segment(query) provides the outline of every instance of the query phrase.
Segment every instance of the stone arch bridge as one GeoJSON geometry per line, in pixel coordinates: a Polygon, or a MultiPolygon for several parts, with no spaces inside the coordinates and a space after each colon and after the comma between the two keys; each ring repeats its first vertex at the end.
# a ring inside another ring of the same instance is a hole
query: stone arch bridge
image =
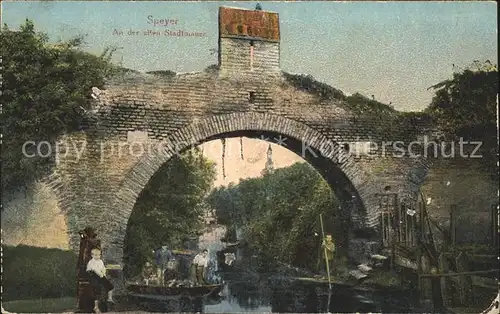
{"type": "Polygon", "coordinates": [[[379,207],[377,195],[389,190],[403,199],[415,198],[428,168],[424,159],[405,156],[397,159],[391,152],[391,147],[381,147],[381,142],[398,141],[409,143],[428,133],[428,122],[416,116],[403,115],[388,107],[367,99],[367,104],[354,106],[343,93],[305,76],[292,75],[282,72],[279,67],[279,42],[241,36],[219,36],[219,65],[198,73],[153,75],[127,72],[110,80],[102,90],[94,90],[96,105],[82,131],[64,135],[59,142],[60,149],[54,173],[46,180],[58,195],[60,206],[66,214],[71,246],[78,249],[78,230],[90,225],[95,227],[103,242],[106,258],[121,262],[128,219],[140,192],[157,170],[175,154],[206,141],[229,137],[266,137],[273,141],[281,136],[290,150],[302,156],[323,175],[343,204],[340,209],[335,209],[349,231],[339,236],[338,243],[345,252],[355,256],[362,256],[359,250],[370,250],[364,243],[378,244],[379,240],[379,207]],[[381,108],[378,113],[373,113],[376,106],[381,108]]]}
{"type": "MultiPolygon", "coordinates": [[[[388,186],[402,198],[415,196],[428,168],[420,158],[380,156],[380,150],[366,151],[367,143],[381,143],[389,138],[384,129],[385,120],[362,119],[360,115],[349,111],[341,100],[322,101],[311,92],[301,90],[289,83],[281,73],[267,77],[231,76],[224,77],[218,72],[208,73],[182,74],[167,78],[135,74],[111,82],[99,94],[100,108],[83,131],[65,135],[60,140],[57,167],[48,180],[59,196],[61,206],[66,213],[72,247],[77,248],[79,230],[88,225],[95,226],[109,252],[117,260],[121,260],[128,219],[140,192],[159,168],[173,156],[201,143],[216,139],[244,136],[267,139],[275,144],[281,138],[287,148],[303,157],[324,177],[343,204],[339,212],[350,231],[365,230],[374,235],[378,234],[378,194],[384,193],[388,186]],[[249,90],[254,91],[255,99],[251,102],[249,90]]],[[[411,121],[399,126],[405,130],[407,140],[415,140],[421,129],[411,121]]],[[[358,239],[351,233],[339,241],[345,249],[349,247],[348,241],[374,241],[378,238],[358,239]]]]}

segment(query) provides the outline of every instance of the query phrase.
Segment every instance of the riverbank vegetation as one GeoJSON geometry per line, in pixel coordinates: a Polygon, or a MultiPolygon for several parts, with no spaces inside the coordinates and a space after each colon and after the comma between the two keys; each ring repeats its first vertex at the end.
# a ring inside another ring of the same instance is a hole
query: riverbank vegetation
{"type": "Polygon", "coordinates": [[[320,255],[321,231],[319,219],[320,212],[324,217],[325,233],[333,233],[339,222],[335,218],[333,209],[339,207],[339,202],[326,182],[311,166],[305,163],[298,163],[289,167],[278,169],[271,173],[267,173],[262,177],[243,180],[239,184],[216,188],[208,198],[210,204],[216,211],[219,222],[228,226],[230,230],[240,229],[242,233],[242,241],[253,254],[257,255],[257,264],[261,270],[269,271],[277,267],[279,262],[316,271],[320,255]]]}
{"type": "Polygon", "coordinates": [[[2,302],[2,305],[5,310],[14,313],[59,313],[68,312],[75,308],[76,301],[76,297],[63,297],[61,298],[37,299],[25,300],[21,300],[2,302]]]}
{"type": "MultiPolygon", "coordinates": [[[[141,194],[129,222],[125,251],[126,274],[134,275],[151,256],[151,250],[161,245],[181,246],[191,237],[196,237],[200,231],[200,215],[205,208],[215,207],[220,222],[227,225],[229,229],[242,231],[242,240],[257,257],[259,267],[266,270],[275,269],[280,262],[316,271],[318,267],[320,238],[319,213],[323,213],[326,233],[334,233],[338,222],[332,209],[339,207],[339,203],[325,181],[307,164],[298,164],[269,173],[259,178],[243,180],[239,184],[218,188],[209,195],[215,176],[214,166],[197,151],[191,151],[180,157],[175,158],[161,168],[141,194]]],[[[82,51],[83,38],[78,38],[53,44],[46,35],[36,31],[33,23],[27,20],[17,31],[5,27],[0,34],[0,54],[2,58],[2,193],[24,188],[51,171],[54,161],[50,158],[24,158],[21,145],[27,140],[53,142],[62,134],[80,130],[86,118],[85,111],[92,107],[91,88],[101,88],[107,78],[130,70],[111,64],[114,49],[106,49],[98,56],[82,51]]],[[[430,116],[447,139],[455,140],[461,137],[484,142],[485,162],[494,175],[498,177],[496,165],[498,151],[496,127],[498,83],[497,66],[485,61],[453,73],[452,78],[431,86],[436,95],[424,113],[398,113],[391,107],[358,94],[347,96],[337,89],[316,81],[312,77],[284,74],[288,82],[294,86],[317,94],[320,100],[337,100],[360,116],[378,116],[384,124],[391,124],[384,119],[394,116],[412,118],[430,116]]],[[[76,256],[67,253],[21,248],[4,248],[3,277],[4,299],[39,297],[58,297],[75,294],[74,280],[76,269],[66,265],[76,265],[76,256]]],[[[154,71],[150,73],[167,79],[175,74],[170,71],[154,71]]],[[[215,71],[219,67],[211,66],[206,71],[215,71]]]]}
{"type": "MultiPolygon", "coordinates": [[[[36,31],[32,21],[27,20],[18,30],[11,30],[5,25],[0,35],[0,54],[2,58],[2,131],[3,137],[2,148],[2,192],[6,193],[26,188],[37,179],[50,172],[54,164],[54,158],[35,157],[30,159],[23,155],[22,147],[24,142],[30,140],[37,142],[44,141],[54,143],[61,134],[79,130],[85,118],[85,111],[90,109],[92,100],[91,87],[102,87],[106,78],[119,73],[119,67],[112,64],[111,59],[114,49],[110,48],[106,49],[98,56],[84,52],[81,48],[85,38],[78,37],[64,42],[50,43],[48,35],[36,31]]],[[[31,155],[33,151],[26,152],[31,155]]]]}
{"type": "Polygon", "coordinates": [[[2,300],[5,301],[30,299],[55,298],[72,297],[76,295],[76,269],[77,256],[75,252],[56,249],[43,248],[20,245],[15,247],[3,245],[2,271],[2,300]]]}
{"type": "Polygon", "coordinates": [[[192,149],[179,156],[175,157],[161,167],[148,183],[140,195],[129,220],[125,244],[125,276],[134,276],[138,274],[146,261],[152,262],[152,250],[156,249],[163,245],[167,245],[171,248],[183,248],[190,238],[196,238],[203,231],[201,221],[202,215],[207,208],[205,197],[212,188],[216,175],[215,164],[206,159],[198,149],[192,149]]]}
{"type": "Polygon", "coordinates": [[[481,151],[485,168],[493,173],[498,181],[498,171],[497,167],[498,155],[497,113],[498,93],[498,66],[487,60],[483,62],[477,60],[465,68],[453,73],[451,78],[438,83],[430,87],[435,93],[431,103],[425,110],[435,121],[436,125],[443,133],[444,140],[449,141],[460,141],[458,140],[481,142],[481,151]]]}

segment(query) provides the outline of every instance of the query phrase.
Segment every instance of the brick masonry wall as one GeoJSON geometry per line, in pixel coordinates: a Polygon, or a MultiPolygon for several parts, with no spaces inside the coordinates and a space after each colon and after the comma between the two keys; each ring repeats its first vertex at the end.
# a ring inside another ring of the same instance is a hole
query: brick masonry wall
{"type": "MultiPolygon", "coordinates": [[[[355,208],[352,218],[357,227],[377,228],[378,213],[375,193],[381,193],[387,182],[392,182],[402,193],[411,194],[414,189],[409,182],[414,168],[422,168],[421,161],[400,159],[377,166],[381,159],[376,157],[350,156],[338,144],[342,142],[376,141],[388,138],[381,128],[386,122],[381,120],[369,120],[349,112],[339,100],[321,101],[316,95],[297,89],[289,84],[280,73],[269,72],[267,76],[243,72],[231,75],[216,72],[208,73],[179,74],[171,78],[160,78],[148,75],[127,75],[110,82],[105,90],[99,95],[101,107],[97,118],[92,121],[84,132],[67,135],[61,139],[69,147],[65,156],[60,157],[58,166],[51,180],[58,189],[67,212],[72,247],[76,247],[78,242],[77,231],[90,224],[100,231],[103,241],[120,253],[128,219],[139,193],[155,171],[177,151],[229,132],[257,130],[293,138],[327,155],[331,163],[345,175],[344,179],[330,181],[337,182],[333,189],[348,190],[344,195],[359,199],[362,208],[355,208]],[[140,157],[140,145],[126,142],[130,131],[142,131],[148,134],[146,140],[152,147],[151,152],[140,157]],[[86,146],[81,156],[77,156],[77,148],[81,149],[84,142],[86,146]],[[157,152],[158,143],[167,148],[164,152],[157,152]],[[254,92],[254,99],[249,99],[249,91],[254,92]],[[135,149],[135,155],[128,152],[135,149]]],[[[405,130],[412,129],[407,125],[401,125],[405,130]]],[[[309,159],[312,165],[317,162],[313,159],[309,159]]]]}
{"type": "Polygon", "coordinates": [[[260,75],[265,73],[276,72],[280,72],[279,63],[279,56],[280,52],[279,47],[279,43],[253,40],[253,61],[251,61],[251,41],[243,39],[221,38],[219,47],[220,51],[220,66],[221,74],[223,75],[231,73],[252,72],[260,75]]]}
{"type": "Polygon", "coordinates": [[[480,159],[461,158],[447,159],[440,158],[435,160],[423,184],[421,189],[425,198],[431,200],[427,207],[430,217],[445,229],[449,228],[450,222],[450,209],[452,205],[456,206],[458,218],[457,225],[457,243],[474,243],[487,244],[491,243],[491,206],[498,204],[498,177],[484,169],[484,162],[480,159]]]}
{"type": "Polygon", "coordinates": [[[349,204],[348,211],[354,228],[367,228],[376,230],[378,226],[378,206],[377,193],[382,193],[387,185],[391,185],[401,198],[415,198],[430,166],[429,162],[423,158],[395,158],[387,154],[382,157],[380,148],[371,155],[356,156],[342,143],[365,142],[379,143],[389,140],[409,142],[431,132],[432,124],[423,117],[373,116],[353,112],[346,103],[338,99],[326,100],[313,92],[297,88],[279,71],[279,43],[255,41],[252,69],[250,65],[250,44],[248,40],[221,38],[219,48],[221,70],[176,75],[168,78],[142,74],[127,74],[111,80],[99,95],[97,114],[90,118],[84,131],[64,136],[61,140],[68,148],[60,158],[54,173],[47,181],[55,190],[60,200],[61,208],[66,212],[71,246],[78,247],[78,230],[90,225],[95,227],[108,250],[106,254],[116,261],[121,260],[123,245],[128,219],[140,192],[159,167],[176,153],[205,141],[225,137],[229,134],[254,135],[256,130],[273,135],[279,134],[289,138],[289,144],[294,138],[297,145],[289,148],[300,154],[305,151],[302,143],[322,154],[325,158],[308,157],[308,161],[320,171],[343,201],[349,204]],[[131,142],[130,132],[143,132],[142,144],[131,142]],[[141,146],[146,143],[149,148],[141,154],[141,146]]]}
{"type": "Polygon", "coordinates": [[[54,193],[53,189],[43,182],[36,182],[24,191],[12,194],[8,197],[3,195],[1,224],[2,232],[2,244],[10,246],[25,245],[38,247],[55,248],[65,250],[69,249],[68,232],[66,220],[67,216],[66,213],[62,212],[57,197],[54,193]]]}

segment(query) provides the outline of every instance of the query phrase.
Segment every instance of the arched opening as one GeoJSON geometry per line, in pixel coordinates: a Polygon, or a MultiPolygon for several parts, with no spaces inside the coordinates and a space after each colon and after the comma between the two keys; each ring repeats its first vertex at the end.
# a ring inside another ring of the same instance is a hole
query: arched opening
{"type": "MultiPolygon", "coordinates": [[[[352,220],[353,216],[363,216],[365,210],[358,194],[350,181],[335,162],[324,156],[326,154],[295,138],[274,132],[247,130],[223,133],[208,137],[196,144],[200,145],[214,141],[245,138],[262,143],[266,142],[270,143],[268,153],[272,146],[276,147],[281,146],[282,150],[294,155],[321,177],[334,194],[336,203],[332,204],[330,210],[333,216],[325,218],[324,234],[331,233],[336,244],[336,253],[338,257],[347,257],[350,235],[356,228],[356,224],[352,220]],[[334,220],[327,219],[335,216],[334,220]]],[[[179,156],[185,156],[195,145],[191,145],[185,148],[161,166],[159,171],[154,174],[148,184],[154,181],[156,185],[168,178],[159,178],[158,176],[167,173],[166,168],[173,167],[179,170],[182,166],[179,156]]],[[[130,239],[130,231],[128,228],[125,246],[125,253],[139,250],[130,247],[129,242],[138,240],[142,236],[136,232],[134,240],[130,239]]],[[[318,242],[321,238],[321,230],[318,223],[315,231],[311,231],[309,236],[315,236],[318,242]]],[[[151,193],[146,196],[142,191],[136,202],[148,200],[155,197],[151,193]]],[[[173,182],[174,178],[169,178],[166,184],[178,186],[185,184],[190,184],[193,182],[173,182]]],[[[177,240],[173,246],[186,246],[189,239],[177,240]]],[[[138,208],[136,203],[131,217],[136,217],[138,208]]],[[[126,268],[127,272],[137,274],[137,267],[132,271],[126,268]]],[[[125,258],[125,264],[130,263],[130,258],[125,258]]],[[[224,171],[230,171],[235,169],[221,169],[224,171]]],[[[173,193],[184,193],[179,190],[173,193]]],[[[319,223],[319,215],[315,220],[319,223]]],[[[186,173],[180,176],[186,178],[186,173]]],[[[299,211],[304,209],[298,207],[299,211]]],[[[160,242],[155,245],[160,246],[160,242]]],[[[224,164],[220,165],[224,168],[224,164]]],[[[175,216],[175,208],[173,214],[175,216]]]]}
{"type": "MultiPolygon", "coordinates": [[[[242,138],[263,144],[261,151],[261,162],[259,167],[263,168],[263,175],[257,177],[253,182],[261,181],[255,192],[255,198],[262,194],[271,204],[259,205],[254,206],[269,206],[262,210],[263,214],[270,207],[270,216],[277,205],[273,202],[284,201],[278,197],[286,194],[280,194],[276,191],[285,180],[270,179],[274,174],[284,177],[295,171],[293,176],[288,176],[302,182],[287,190],[294,190],[297,186],[306,188],[319,178],[330,194],[334,194],[335,202],[328,203],[332,205],[322,217],[325,224],[323,230],[320,226],[318,213],[308,216],[300,211],[313,211],[312,207],[307,207],[308,203],[315,203],[310,193],[311,199],[303,199],[301,203],[291,205],[291,202],[284,206],[297,206],[294,210],[279,213],[284,215],[279,218],[285,224],[298,217],[305,220],[313,218],[315,227],[305,232],[299,231],[300,236],[309,237],[315,251],[304,251],[301,258],[305,263],[314,259],[314,266],[318,262],[318,268],[324,268],[323,255],[320,249],[323,236],[330,233],[333,237],[337,248],[335,257],[339,259],[347,255],[349,237],[353,227],[351,216],[354,214],[358,216],[363,214],[365,210],[359,196],[351,182],[336,163],[323,155],[327,155],[294,137],[286,136],[278,132],[247,130],[222,133],[213,136],[207,137],[196,146],[197,152],[206,155],[204,144],[209,144],[214,142],[221,143],[231,140],[238,143],[242,138]],[[301,167],[296,166],[294,170],[278,172],[283,168],[264,173],[267,168],[270,154],[276,152],[278,148],[300,159],[301,167]],[[295,218],[284,217],[292,212],[296,214],[295,218]],[[312,171],[315,176],[307,177],[312,171]],[[333,213],[330,217],[327,212],[333,213]]],[[[168,159],[152,177],[145,189],[149,189],[148,185],[153,181],[157,185],[175,185],[179,188],[171,193],[183,193],[181,186],[190,186],[194,182],[184,172],[181,160],[193,152],[194,144],[183,149],[179,154],[168,159]],[[174,170],[181,174],[174,179],[172,174],[174,170]],[[176,181],[177,178],[184,178],[188,181],[176,181]],[[164,174],[170,174],[168,179],[164,174]],[[165,171],[166,167],[171,169],[165,171]]],[[[128,254],[142,250],[131,246],[131,242],[140,239],[140,233],[136,231],[131,231],[131,221],[138,217],[137,211],[143,209],[147,210],[147,206],[138,206],[140,202],[146,202],[155,196],[150,193],[146,196],[143,190],[138,197],[130,218],[125,243],[124,253],[125,271],[129,271],[127,266],[131,261],[128,254]]],[[[194,239],[188,237],[175,242],[171,247],[171,243],[167,243],[170,249],[185,249],[194,239]]],[[[243,159],[247,157],[249,153],[241,146],[242,152],[238,151],[231,154],[243,159]]],[[[231,166],[222,164],[217,166],[225,168],[226,173],[234,170],[231,166]]],[[[195,165],[200,161],[200,167],[204,167],[201,161],[195,158],[190,161],[195,165]]],[[[281,227],[282,236],[286,238],[287,227],[281,227]]],[[[275,227],[274,225],[262,231],[269,237],[269,229],[275,227]]],[[[290,225],[289,230],[293,234],[295,226],[301,224],[290,225]]],[[[252,236],[248,236],[251,240],[258,233],[252,229],[252,236]]],[[[249,298],[257,298],[257,303],[258,296],[249,294],[249,298]]],[[[172,202],[176,199],[172,197],[166,202],[172,202]]],[[[141,267],[136,267],[135,271],[136,275],[141,267]]],[[[234,239],[225,242],[237,241],[240,239],[234,239]]],[[[201,173],[207,169],[198,169],[201,173]]],[[[154,228],[152,223],[147,228],[154,228]]],[[[156,243],[155,246],[159,246],[163,243],[156,243]]],[[[252,227],[259,226],[255,222],[252,227]]],[[[149,247],[151,251],[157,247],[149,247]]],[[[190,224],[185,224],[187,230],[190,224]]],[[[220,154],[224,157],[224,150],[220,154]]],[[[147,252],[148,247],[142,251],[147,252]]],[[[184,275],[189,272],[184,270],[184,275]]],[[[296,191],[298,195],[302,191],[296,191]]],[[[252,259],[249,255],[246,259],[252,259]]],[[[175,218],[173,213],[171,219],[175,218]]],[[[295,239],[290,236],[291,241],[295,239]]],[[[176,206],[184,206],[180,204],[176,206]]]]}
{"type": "MultiPolygon", "coordinates": [[[[341,211],[348,212],[350,217],[351,230],[372,228],[370,223],[377,215],[376,199],[370,196],[372,190],[369,177],[361,167],[341,148],[339,144],[327,138],[319,132],[302,123],[279,116],[251,112],[213,116],[198,120],[170,135],[166,141],[162,142],[161,149],[148,152],[133,167],[122,182],[120,187],[117,191],[113,203],[113,221],[107,230],[108,238],[105,242],[108,249],[108,256],[117,262],[123,260],[123,246],[128,221],[138,197],[148,182],[160,167],[177,154],[205,142],[226,137],[237,137],[246,136],[255,138],[264,135],[280,135],[287,138],[287,148],[300,153],[304,150],[306,160],[319,170],[323,176],[345,204],[341,207],[341,211]],[[321,154],[312,154],[317,151],[321,154]]],[[[274,142],[273,137],[268,138],[274,142]]]]}

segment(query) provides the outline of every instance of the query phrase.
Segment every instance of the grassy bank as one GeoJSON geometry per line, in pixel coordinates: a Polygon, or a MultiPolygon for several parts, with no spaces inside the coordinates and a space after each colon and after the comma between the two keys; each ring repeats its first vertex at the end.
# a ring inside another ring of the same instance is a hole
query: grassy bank
{"type": "Polygon", "coordinates": [[[42,299],[20,300],[4,302],[2,304],[3,308],[7,311],[15,313],[58,313],[72,311],[76,308],[76,298],[72,297],[64,297],[62,298],[42,299]]]}
{"type": "Polygon", "coordinates": [[[76,294],[76,269],[77,255],[71,251],[24,246],[3,246],[3,259],[2,264],[3,268],[2,281],[3,292],[2,297],[2,301],[61,298],[68,297],[74,297],[76,294]]]}

